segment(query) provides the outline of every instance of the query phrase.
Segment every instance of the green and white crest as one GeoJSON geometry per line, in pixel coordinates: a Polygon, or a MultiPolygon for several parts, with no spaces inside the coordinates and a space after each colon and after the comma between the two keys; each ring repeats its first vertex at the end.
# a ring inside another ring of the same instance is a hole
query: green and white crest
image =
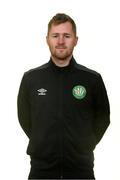
{"type": "Polygon", "coordinates": [[[72,93],[75,98],[79,99],[83,99],[86,95],[86,90],[84,86],[78,85],[76,86],[72,89],[72,93]]]}

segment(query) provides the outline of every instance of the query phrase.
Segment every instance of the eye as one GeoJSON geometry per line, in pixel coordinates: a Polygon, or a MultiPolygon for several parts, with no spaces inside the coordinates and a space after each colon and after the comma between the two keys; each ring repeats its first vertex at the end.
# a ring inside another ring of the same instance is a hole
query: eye
{"type": "Polygon", "coordinates": [[[58,36],[58,34],[53,34],[52,36],[53,38],[57,38],[58,36]]]}
{"type": "Polygon", "coordinates": [[[68,34],[65,35],[66,38],[70,38],[70,35],[68,34]]]}

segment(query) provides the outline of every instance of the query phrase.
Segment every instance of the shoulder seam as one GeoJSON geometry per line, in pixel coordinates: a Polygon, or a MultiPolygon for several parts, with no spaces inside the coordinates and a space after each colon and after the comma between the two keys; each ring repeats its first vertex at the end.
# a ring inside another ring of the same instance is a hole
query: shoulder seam
{"type": "Polygon", "coordinates": [[[77,63],[76,62],[75,67],[76,69],[88,72],[94,74],[98,76],[100,75],[97,71],[87,68],[87,67],[77,63]]]}
{"type": "Polygon", "coordinates": [[[39,70],[45,69],[49,67],[49,63],[46,63],[40,66],[29,70],[24,73],[26,74],[31,73],[31,72],[39,70]]]}

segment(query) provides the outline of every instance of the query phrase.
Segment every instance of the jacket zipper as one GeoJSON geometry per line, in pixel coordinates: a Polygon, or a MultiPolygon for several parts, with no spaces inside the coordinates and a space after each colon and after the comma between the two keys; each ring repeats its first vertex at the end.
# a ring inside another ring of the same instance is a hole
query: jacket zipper
{"type": "Polygon", "coordinates": [[[60,127],[59,132],[59,142],[60,140],[59,144],[60,143],[59,149],[60,148],[59,154],[60,152],[59,156],[60,154],[60,179],[64,178],[63,177],[63,73],[65,72],[60,72],[59,77],[59,95],[58,93],[59,101],[59,107],[58,111],[59,125],[59,129],[60,127]]]}

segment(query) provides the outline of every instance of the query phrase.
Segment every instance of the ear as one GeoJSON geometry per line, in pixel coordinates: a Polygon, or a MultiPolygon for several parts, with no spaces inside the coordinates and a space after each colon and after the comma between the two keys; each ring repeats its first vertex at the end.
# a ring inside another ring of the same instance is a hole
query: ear
{"type": "Polygon", "coordinates": [[[78,37],[76,35],[75,46],[76,46],[78,41],[78,37]]]}
{"type": "Polygon", "coordinates": [[[47,35],[46,38],[46,42],[49,46],[49,39],[47,35]]]}

